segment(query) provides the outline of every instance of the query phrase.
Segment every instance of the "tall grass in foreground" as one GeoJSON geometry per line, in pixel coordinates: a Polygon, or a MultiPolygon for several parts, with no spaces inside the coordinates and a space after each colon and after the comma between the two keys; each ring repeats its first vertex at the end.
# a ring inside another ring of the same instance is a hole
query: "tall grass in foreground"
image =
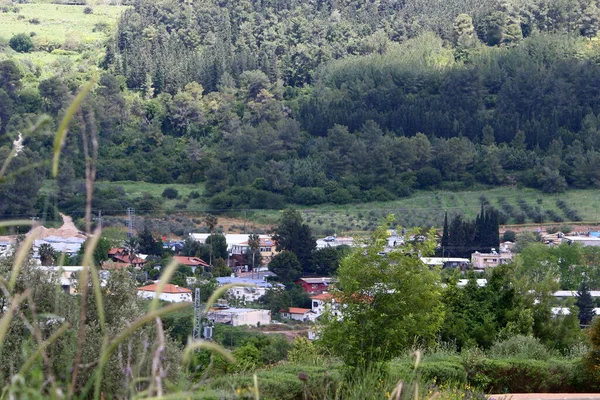
{"type": "MultiPolygon", "coordinates": [[[[148,398],[165,396],[170,390],[169,398],[184,398],[190,396],[180,388],[167,390],[166,374],[163,365],[166,339],[160,316],[192,306],[188,303],[177,303],[159,307],[158,297],[177,268],[177,262],[173,261],[166,268],[148,312],[124,324],[124,328],[118,331],[107,325],[106,302],[93,254],[102,232],[97,229],[87,242],[82,263],[84,268],[79,275],[78,285],[79,311],[73,323],[60,316],[51,316],[51,321],[59,327],[47,330],[40,315],[36,314],[35,285],[27,288],[17,284],[22,271],[28,268],[27,261],[37,234],[34,228],[25,240],[20,243],[12,259],[12,265],[0,279],[1,300],[4,306],[0,310],[0,354],[5,345],[9,331],[17,326],[25,328],[33,342],[28,344],[27,358],[16,368],[13,363],[10,371],[4,370],[2,375],[9,375],[11,380],[4,382],[0,398],[19,398],[25,396],[59,398],[104,398],[116,395],[104,391],[103,379],[109,373],[106,369],[110,359],[119,350],[118,362],[122,362],[123,346],[132,346],[132,337],[148,324],[156,325],[155,343],[147,343],[151,366],[149,375],[136,377],[137,382],[132,382],[127,397],[139,397],[148,398]],[[61,341],[66,332],[77,332],[73,341],[66,340],[61,343],[77,343],[69,364],[67,376],[71,379],[61,380],[56,378],[56,367],[50,358],[53,345],[61,341]],[[90,349],[83,346],[91,334],[100,334],[101,344],[97,354],[89,356],[90,349]],[[92,312],[97,316],[97,324],[93,328],[87,323],[92,312]],[[89,379],[81,385],[79,377],[84,374],[89,379]],[[94,360],[85,365],[81,363],[84,358],[94,360]],[[33,368],[39,366],[41,359],[43,367],[33,368]]],[[[86,96],[95,84],[93,80],[84,86],[66,111],[55,138],[52,166],[52,176],[57,177],[61,151],[67,137],[69,124],[74,117],[79,116],[87,129],[82,130],[86,170],[86,225],[90,235],[92,197],[98,151],[98,144],[92,111],[82,112],[80,108],[86,96]]],[[[185,363],[194,349],[203,348],[222,354],[227,360],[234,360],[230,353],[214,343],[190,340],[183,353],[185,363]]],[[[18,156],[22,142],[16,142],[11,152],[0,169],[0,184],[12,160],[18,156]]],[[[34,134],[50,120],[43,116],[27,133],[34,134]]],[[[31,225],[31,221],[2,221],[2,227],[31,225]]],[[[207,307],[229,288],[225,286],[215,293],[208,302],[207,307]]],[[[0,361],[0,371],[8,366],[8,362],[0,361]]],[[[121,294],[116,290],[108,296],[116,296],[121,294]]],[[[17,179],[20,171],[12,172],[17,179]]]]}

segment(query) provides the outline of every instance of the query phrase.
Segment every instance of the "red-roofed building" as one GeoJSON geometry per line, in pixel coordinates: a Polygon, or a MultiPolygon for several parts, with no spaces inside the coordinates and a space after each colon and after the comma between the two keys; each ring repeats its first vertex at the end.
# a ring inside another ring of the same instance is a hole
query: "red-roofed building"
{"type": "Polygon", "coordinates": [[[316,318],[316,314],[310,309],[301,308],[295,307],[291,307],[282,310],[282,317],[300,321],[312,321],[316,318]]]}
{"type": "Polygon", "coordinates": [[[196,257],[179,256],[175,256],[173,257],[178,263],[179,264],[189,266],[191,267],[194,274],[197,268],[201,268],[210,267],[208,266],[210,265],[200,258],[196,257]]]}
{"type": "Polygon", "coordinates": [[[133,266],[134,267],[139,268],[143,267],[143,266],[147,261],[141,258],[137,257],[133,257],[127,254],[123,255],[117,255],[112,258],[117,262],[128,264],[133,266]]]}
{"type": "Polygon", "coordinates": [[[116,255],[120,255],[125,254],[125,252],[123,248],[111,248],[108,253],[109,257],[112,257],[116,255]]]}
{"type": "MultiPolygon", "coordinates": [[[[192,302],[192,290],[176,285],[170,284],[166,284],[163,289],[159,296],[159,299],[170,302],[192,302]]],[[[153,284],[137,288],[138,296],[143,298],[152,299],[156,297],[156,292],[158,287],[158,283],[153,284]]]]}
{"type": "Polygon", "coordinates": [[[331,310],[335,314],[339,314],[338,308],[339,304],[331,293],[324,293],[309,297],[312,299],[312,312],[318,317],[323,314],[327,310],[331,310]]]}
{"type": "Polygon", "coordinates": [[[114,261],[121,264],[131,265],[134,267],[141,268],[147,261],[139,257],[132,257],[122,248],[111,248],[108,253],[109,257],[114,261]]]}
{"type": "Polygon", "coordinates": [[[301,277],[294,282],[302,287],[305,292],[313,294],[326,292],[329,291],[331,286],[333,282],[333,279],[329,277],[301,277]]]}

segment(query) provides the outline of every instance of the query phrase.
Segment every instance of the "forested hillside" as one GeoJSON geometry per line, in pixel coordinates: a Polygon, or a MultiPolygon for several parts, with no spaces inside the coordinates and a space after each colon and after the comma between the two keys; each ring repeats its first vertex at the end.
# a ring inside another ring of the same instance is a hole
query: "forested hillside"
{"type": "MultiPolygon", "coordinates": [[[[598,1],[535,0],[373,1],[219,1],[187,2],[138,0],[125,10],[97,65],[92,57],[83,57],[79,68],[56,63],[54,77],[45,78],[6,45],[0,70],[0,147],[0,154],[8,154],[8,146],[35,116],[46,112],[56,122],[80,86],[97,73],[100,80],[83,107],[85,117],[73,119],[56,199],[49,199],[65,211],[82,208],[84,198],[74,179],[84,177],[81,129],[95,130],[100,140],[97,179],[108,181],[130,180],[157,183],[202,183],[210,209],[281,208],[286,202],[307,205],[389,200],[410,195],[415,189],[464,189],[479,185],[523,185],[556,194],[570,188],[591,188],[600,185],[597,166],[600,156],[600,45],[596,38],[600,25],[598,1]]],[[[22,188],[14,180],[13,185],[28,193],[26,205],[6,201],[0,207],[0,215],[24,214],[35,207],[41,181],[22,188]]],[[[48,159],[52,137],[39,135],[25,139],[28,150],[22,158],[48,159]]],[[[118,201],[118,193],[98,193],[97,201],[112,198],[111,209],[125,209],[118,201]]],[[[144,209],[153,209],[155,199],[145,198],[144,209]]],[[[1,190],[11,190],[9,181],[1,190]]]]}

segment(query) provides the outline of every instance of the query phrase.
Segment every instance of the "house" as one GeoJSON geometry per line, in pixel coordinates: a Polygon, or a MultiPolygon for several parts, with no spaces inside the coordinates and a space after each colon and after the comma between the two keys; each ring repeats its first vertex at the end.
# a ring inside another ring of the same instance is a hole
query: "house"
{"type": "MultiPolygon", "coordinates": [[[[61,288],[65,293],[73,295],[77,294],[76,285],[76,280],[73,274],[77,274],[84,269],[84,266],[35,266],[36,269],[50,273],[54,273],[60,281],[61,288]]],[[[104,287],[108,278],[109,271],[99,271],[100,285],[104,287]]]]}
{"type": "Polygon", "coordinates": [[[510,252],[500,252],[492,251],[492,253],[482,253],[476,252],[472,254],[471,259],[471,264],[474,269],[485,269],[491,267],[496,267],[499,265],[507,264],[511,262],[513,258],[513,254],[510,252]]]}
{"type": "Polygon", "coordinates": [[[333,282],[333,278],[327,277],[302,277],[293,282],[296,284],[302,286],[303,290],[308,293],[315,294],[326,292],[330,290],[330,286],[333,282]]]}
{"type": "Polygon", "coordinates": [[[215,307],[210,309],[207,315],[207,319],[215,323],[227,324],[234,326],[240,326],[245,325],[254,326],[267,325],[271,323],[271,310],[240,308],[219,307],[215,307]]]}
{"type": "Polygon", "coordinates": [[[133,257],[129,254],[128,254],[126,250],[122,248],[111,248],[108,253],[109,256],[114,262],[131,265],[135,268],[142,268],[147,261],[141,257],[137,256],[133,257]]]}
{"type": "MultiPolygon", "coordinates": [[[[259,237],[260,245],[256,256],[260,255],[260,257],[262,265],[268,265],[272,258],[280,252],[277,249],[277,243],[270,236],[260,235],[259,237]]],[[[250,248],[247,240],[236,244],[232,244],[231,249],[231,259],[238,265],[246,264],[245,259],[247,253],[250,252],[250,248]]]]}
{"type": "Polygon", "coordinates": [[[191,268],[194,274],[195,273],[197,268],[202,268],[209,267],[209,264],[207,263],[203,260],[197,257],[178,256],[174,256],[173,259],[177,261],[177,263],[181,265],[185,265],[191,267],[191,268]]]}
{"type": "MultiPolygon", "coordinates": [[[[192,302],[192,291],[186,288],[171,284],[167,284],[163,287],[162,294],[161,292],[158,299],[170,302],[192,302]]],[[[148,299],[152,299],[156,297],[156,291],[158,287],[157,283],[137,288],[138,296],[148,299]]]]}
{"type": "Polygon", "coordinates": [[[460,268],[461,271],[469,267],[470,260],[465,258],[459,258],[437,257],[421,257],[421,261],[425,264],[431,267],[441,267],[442,269],[449,268],[460,268]]]}
{"type": "Polygon", "coordinates": [[[277,287],[281,288],[285,287],[281,284],[268,282],[264,280],[247,278],[231,277],[220,277],[215,278],[220,286],[228,284],[240,285],[239,286],[235,286],[228,290],[229,295],[245,302],[255,302],[266,293],[269,289],[277,287]]]}
{"type": "MultiPolygon", "coordinates": [[[[227,263],[231,267],[235,267],[247,264],[245,257],[247,247],[247,243],[249,239],[249,234],[224,234],[226,240],[228,252],[231,256],[227,263]]],[[[269,261],[276,254],[276,245],[269,235],[259,235],[261,242],[261,256],[269,261]]],[[[194,240],[203,244],[211,234],[209,233],[190,233],[189,237],[194,240]]]]}
{"type": "Polygon", "coordinates": [[[337,303],[334,297],[331,293],[323,293],[311,297],[312,305],[311,310],[316,314],[315,318],[319,317],[328,310],[332,311],[336,315],[340,316],[341,314],[339,311],[339,303],[337,303]]]}
{"type": "Polygon", "coordinates": [[[286,318],[304,322],[313,321],[316,319],[316,314],[310,309],[301,308],[295,307],[289,307],[289,308],[281,310],[283,318],[286,318]]]}

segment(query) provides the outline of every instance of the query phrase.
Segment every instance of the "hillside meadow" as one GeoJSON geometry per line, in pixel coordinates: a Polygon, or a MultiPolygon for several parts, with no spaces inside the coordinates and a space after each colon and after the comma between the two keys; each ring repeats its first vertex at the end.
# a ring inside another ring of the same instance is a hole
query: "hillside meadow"
{"type": "MultiPolygon", "coordinates": [[[[504,213],[507,219],[503,225],[561,226],[571,224],[581,224],[594,225],[598,222],[600,195],[596,189],[569,190],[561,194],[548,194],[534,189],[514,187],[497,187],[468,191],[418,191],[411,196],[394,201],[358,203],[343,205],[324,204],[311,207],[301,206],[296,207],[303,212],[304,218],[319,235],[328,235],[336,233],[340,235],[355,234],[373,230],[384,217],[390,214],[395,214],[401,226],[426,226],[441,227],[446,210],[449,216],[459,214],[468,219],[473,219],[480,210],[482,202],[504,213]],[[562,201],[576,214],[578,221],[571,218],[557,204],[562,201]],[[539,212],[543,219],[541,223],[538,218],[539,212]]],[[[220,213],[221,218],[230,217],[251,222],[257,225],[273,225],[280,216],[279,210],[213,210],[203,196],[204,184],[154,184],[145,182],[119,181],[116,182],[98,182],[97,187],[102,190],[110,188],[122,188],[125,194],[125,198],[132,201],[148,194],[162,202],[162,210],[154,214],[182,214],[194,217],[206,212],[220,213]],[[174,188],[178,194],[177,198],[168,199],[161,196],[166,188],[174,188]]],[[[46,193],[53,193],[52,181],[45,181],[42,191],[46,193]]],[[[126,209],[121,210],[103,210],[105,214],[125,215],[126,209]]]]}

